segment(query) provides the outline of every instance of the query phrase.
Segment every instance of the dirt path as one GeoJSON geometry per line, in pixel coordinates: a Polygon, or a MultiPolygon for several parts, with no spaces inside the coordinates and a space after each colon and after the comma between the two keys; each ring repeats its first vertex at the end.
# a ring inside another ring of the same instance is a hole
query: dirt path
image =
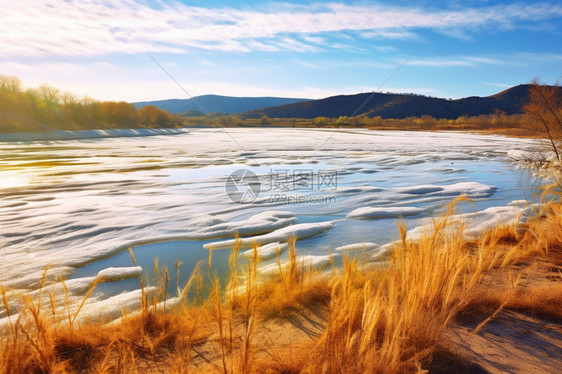
{"type": "Polygon", "coordinates": [[[504,311],[489,322],[477,334],[470,334],[476,327],[478,323],[458,323],[450,327],[447,332],[445,338],[448,349],[481,368],[480,372],[499,373],[562,373],[562,323],[533,317],[515,311],[504,311]]]}
{"type": "MultiPolygon", "coordinates": [[[[540,310],[542,290],[562,290],[562,250],[555,247],[547,257],[539,258],[531,264],[522,262],[505,269],[491,271],[482,282],[482,286],[497,294],[510,292],[512,288],[509,273],[514,274],[515,279],[520,275],[519,291],[513,302],[522,306],[513,308],[508,307],[492,319],[477,333],[473,333],[479,323],[485,320],[490,314],[476,313],[469,315],[469,318],[461,318],[449,327],[445,335],[443,345],[451,352],[460,356],[464,361],[472,364],[472,369],[464,372],[469,373],[562,373],[562,297],[562,292],[557,294],[544,294],[544,309],[547,315],[540,310]],[[525,298],[538,301],[538,307],[530,308],[525,306],[525,298]],[[547,312],[558,307],[558,316],[547,312]]],[[[486,296],[486,289],[482,295],[486,296]]]]}

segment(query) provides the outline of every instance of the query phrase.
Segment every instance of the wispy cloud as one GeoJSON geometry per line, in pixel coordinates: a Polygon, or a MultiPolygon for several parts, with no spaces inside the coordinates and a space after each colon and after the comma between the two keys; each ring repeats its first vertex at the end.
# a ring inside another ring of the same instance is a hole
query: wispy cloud
{"type": "Polygon", "coordinates": [[[337,3],[304,5],[276,4],[256,10],[225,8],[209,8],[189,6],[176,2],[162,3],[157,7],[151,7],[145,1],[125,0],[42,0],[4,1],[0,23],[0,56],[97,55],[121,53],[158,52],[181,53],[193,48],[209,50],[248,52],[253,50],[315,52],[322,50],[326,40],[317,36],[322,33],[354,32],[386,39],[414,37],[416,29],[431,29],[439,31],[450,29],[476,30],[485,28],[510,29],[523,22],[535,21],[562,16],[562,6],[549,4],[494,6],[472,9],[433,11],[400,7],[351,5],[337,3]]]}
{"type": "Polygon", "coordinates": [[[417,35],[413,32],[404,30],[387,30],[383,29],[381,30],[373,30],[361,32],[360,35],[365,38],[374,39],[418,39],[417,35]]]}
{"type": "Polygon", "coordinates": [[[409,65],[418,66],[441,67],[473,67],[484,64],[498,64],[502,63],[501,61],[496,59],[472,56],[453,56],[455,57],[438,58],[416,59],[412,60],[408,62],[409,65]]]}
{"type": "Polygon", "coordinates": [[[494,82],[484,82],[482,83],[488,86],[504,88],[509,88],[513,86],[513,84],[500,83],[494,82]]]}

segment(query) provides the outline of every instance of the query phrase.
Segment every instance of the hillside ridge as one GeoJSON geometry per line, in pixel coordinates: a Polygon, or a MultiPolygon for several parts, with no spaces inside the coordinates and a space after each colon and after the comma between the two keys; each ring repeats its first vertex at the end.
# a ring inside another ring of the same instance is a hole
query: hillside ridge
{"type": "Polygon", "coordinates": [[[193,111],[200,112],[206,114],[217,112],[227,114],[234,114],[268,107],[272,107],[300,102],[309,100],[310,99],[275,97],[270,96],[262,97],[239,97],[215,95],[210,94],[198,96],[188,99],[172,99],[149,101],[134,102],[132,103],[137,109],[150,104],[174,114],[178,114],[193,111]]]}
{"type": "Polygon", "coordinates": [[[384,119],[391,118],[403,119],[409,117],[419,117],[426,115],[436,118],[456,119],[461,116],[474,116],[491,114],[498,110],[502,111],[509,115],[521,112],[521,107],[527,99],[529,85],[523,83],[493,95],[484,97],[472,96],[459,99],[448,99],[409,94],[380,93],[378,92],[331,96],[323,99],[306,101],[274,107],[253,110],[240,114],[244,118],[259,118],[265,115],[271,118],[310,118],[323,117],[336,118],[342,116],[366,115],[370,117],[380,116],[384,119]]]}

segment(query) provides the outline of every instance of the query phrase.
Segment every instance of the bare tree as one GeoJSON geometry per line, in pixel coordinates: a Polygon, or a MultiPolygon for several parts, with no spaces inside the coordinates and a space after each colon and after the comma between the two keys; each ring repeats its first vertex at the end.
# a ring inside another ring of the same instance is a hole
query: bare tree
{"type": "Polygon", "coordinates": [[[14,76],[0,75],[0,95],[15,94],[21,92],[22,87],[22,83],[20,79],[14,76]]]}
{"type": "Polygon", "coordinates": [[[549,86],[538,82],[538,80],[534,80],[531,84],[529,90],[529,98],[522,108],[525,113],[524,121],[529,127],[538,132],[538,134],[548,139],[552,150],[555,154],[558,161],[561,161],[562,121],[562,90],[558,82],[553,86],[549,86]]]}
{"type": "Polygon", "coordinates": [[[38,87],[38,92],[41,98],[47,106],[47,107],[52,108],[57,105],[60,101],[60,91],[58,88],[51,86],[47,84],[43,84],[38,87]]]}

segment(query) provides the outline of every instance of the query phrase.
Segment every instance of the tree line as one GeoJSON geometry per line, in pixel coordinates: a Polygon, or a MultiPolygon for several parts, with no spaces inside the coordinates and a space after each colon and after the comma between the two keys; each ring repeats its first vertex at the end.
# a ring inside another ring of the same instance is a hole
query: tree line
{"type": "Polygon", "coordinates": [[[154,106],[148,106],[138,109],[132,104],[122,101],[98,101],[88,97],[79,98],[74,95],[47,84],[43,84],[35,88],[24,89],[20,79],[13,76],[0,75],[0,132],[46,131],[53,129],[72,130],[95,129],[130,128],[151,128],[174,127],[180,126],[182,122],[180,118],[154,106]]]}
{"type": "Polygon", "coordinates": [[[313,119],[297,118],[270,118],[264,114],[261,118],[245,118],[217,113],[206,115],[201,113],[178,115],[173,115],[154,106],[145,106],[139,109],[132,104],[122,101],[98,101],[88,97],[79,98],[72,94],[46,84],[33,88],[24,89],[20,79],[13,76],[0,75],[0,133],[32,131],[47,131],[53,129],[73,130],[90,129],[133,128],[156,128],[201,125],[226,127],[237,126],[261,127],[266,126],[308,127],[360,127],[373,129],[432,130],[489,130],[516,129],[522,132],[518,135],[541,137],[548,140],[550,149],[558,160],[562,160],[562,89],[559,84],[547,85],[534,80],[529,87],[528,97],[522,108],[523,113],[510,115],[500,110],[496,110],[492,113],[475,116],[462,116],[455,119],[435,118],[425,114],[419,117],[395,118],[383,118],[366,113],[351,117],[341,116],[337,118],[319,117],[313,119]]]}

